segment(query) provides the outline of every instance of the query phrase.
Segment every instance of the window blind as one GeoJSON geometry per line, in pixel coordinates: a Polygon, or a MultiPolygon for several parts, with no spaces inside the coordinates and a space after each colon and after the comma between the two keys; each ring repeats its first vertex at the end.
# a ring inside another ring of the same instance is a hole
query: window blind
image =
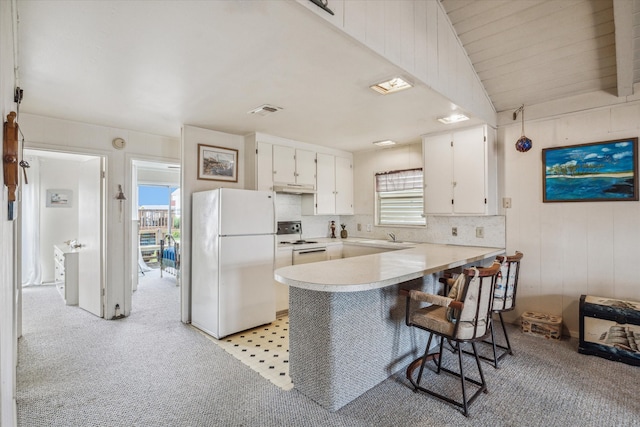
{"type": "Polygon", "coordinates": [[[395,171],[376,174],[376,187],[378,222],[379,225],[425,225],[425,220],[423,214],[424,209],[423,200],[423,174],[422,169],[411,169],[407,170],[395,171]]]}

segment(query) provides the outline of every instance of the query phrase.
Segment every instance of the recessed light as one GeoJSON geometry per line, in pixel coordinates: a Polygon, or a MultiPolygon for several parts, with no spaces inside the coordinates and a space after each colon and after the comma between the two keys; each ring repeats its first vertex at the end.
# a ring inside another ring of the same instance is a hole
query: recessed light
{"type": "Polygon", "coordinates": [[[470,118],[461,113],[454,113],[450,115],[443,117],[438,117],[437,120],[442,123],[447,124],[451,124],[464,121],[469,119],[470,118]]]}
{"type": "Polygon", "coordinates": [[[389,140],[382,140],[384,141],[379,141],[373,142],[374,145],[379,146],[388,146],[395,145],[396,143],[395,141],[389,140]]]}
{"type": "Polygon", "coordinates": [[[403,79],[404,78],[396,77],[389,80],[372,85],[370,88],[377,92],[383,94],[387,94],[410,88],[412,87],[412,84],[403,79]]]}

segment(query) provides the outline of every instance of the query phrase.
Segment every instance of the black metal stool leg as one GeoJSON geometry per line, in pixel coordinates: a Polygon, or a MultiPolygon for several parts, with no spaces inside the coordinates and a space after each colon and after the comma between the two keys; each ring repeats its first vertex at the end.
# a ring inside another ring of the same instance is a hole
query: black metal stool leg
{"type": "Polygon", "coordinates": [[[493,320],[492,320],[489,326],[490,327],[491,335],[491,341],[493,352],[493,358],[494,366],[497,370],[498,366],[498,357],[496,343],[494,328],[494,324],[493,320]]]}
{"type": "Polygon", "coordinates": [[[418,375],[417,381],[416,384],[419,385],[421,380],[422,375],[428,358],[428,354],[433,336],[433,334],[431,333],[428,340],[423,357],[422,356],[422,361],[418,375]]]}
{"type": "Polygon", "coordinates": [[[472,344],[473,351],[478,369],[481,381],[480,380],[481,386],[481,388],[484,393],[488,392],[486,385],[486,383],[481,365],[480,359],[478,355],[476,344],[475,342],[470,343],[472,344]]]}
{"type": "Polygon", "coordinates": [[[513,355],[513,353],[508,337],[507,332],[503,318],[502,313],[500,312],[498,312],[501,323],[506,342],[507,346],[508,352],[510,355],[513,355]]]}
{"type": "Polygon", "coordinates": [[[468,416],[468,404],[466,394],[466,388],[464,370],[463,371],[462,350],[457,352],[458,355],[460,372],[460,376],[462,391],[462,402],[463,412],[466,417],[468,416]]]}

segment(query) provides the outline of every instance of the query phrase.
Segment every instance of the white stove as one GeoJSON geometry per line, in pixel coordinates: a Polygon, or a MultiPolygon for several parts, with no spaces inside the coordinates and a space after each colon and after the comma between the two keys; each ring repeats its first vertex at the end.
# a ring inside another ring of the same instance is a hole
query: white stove
{"type": "Polygon", "coordinates": [[[277,223],[277,241],[279,247],[291,247],[293,252],[293,265],[328,260],[328,255],[326,249],[326,244],[311,240],[306,240],[302,239],[302,230],[301,221],[283,221],[277,223]]]}

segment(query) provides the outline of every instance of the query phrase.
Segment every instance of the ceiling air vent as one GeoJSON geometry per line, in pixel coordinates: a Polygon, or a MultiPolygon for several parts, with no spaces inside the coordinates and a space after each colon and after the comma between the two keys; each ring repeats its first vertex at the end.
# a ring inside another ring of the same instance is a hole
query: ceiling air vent
{"type": "Polygon", "coordinates": [[[282,109],[282,108],[267,104],[264,104],[248,112],[250,114],[256,114],[261,116],[265,116],[269,114],[274,113],[282,109]]]}

